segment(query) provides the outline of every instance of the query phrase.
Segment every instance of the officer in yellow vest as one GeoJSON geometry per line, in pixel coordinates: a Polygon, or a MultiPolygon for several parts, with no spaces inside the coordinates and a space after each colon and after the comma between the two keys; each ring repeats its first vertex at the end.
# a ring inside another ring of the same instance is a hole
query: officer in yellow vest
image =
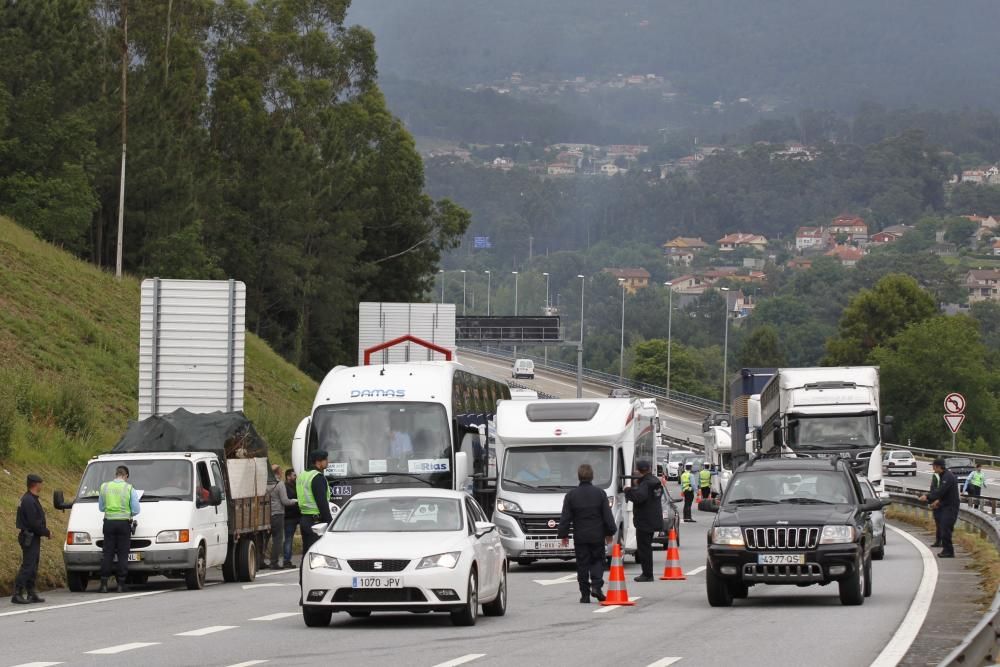
{"type": "Polygon", "coordinates": [[[685,470],[681,473],[680,478],[681,488],[684,500],[683,514],[685,522],[695,522],[692,517],[692,505],[694,497],[692,463],[685,463],[685,470]]]}
{"type": "Polygon", "coordinates": [[[99,510],[104,513],[103,532],[103,550],[100,592],[108,593],[108,580],[111,575],[113,559],[117,558],[116,580],[118,592],[125,592],[131,536],[131,526],[132,518],[140,513],[139,497],[133,486],[128,483],[129,471],[126,466],[121,465],[116,468],[116,475],[113,481],[103,483],[100,488],[99,499],[99,510]]]}
{"type": "Polygon", "coordinates": [[[325,476],[325,471],[328,464],[328,453],[323,450],[315,450],[309,454],[310,469],[298,476],[296,480],[296,494],[301,515],[300,522],[304,555],[319,538],[311,528],[318,523],[329,523],[332,519],[329,502],[331,495],[328,483],[325,476]]]}
{"type": "Polygon", "coordinates": [[[708,500],[711,494],[711,479],[712,475],[711,468],[711,463],[708,461],[704,461],[703,468],[698,474],[698,478],[701,500],[708,500]]]}
{"type": "Polygon", "coordinates": [[[967,478],[963,487],[963,492],[972,498],[969,503],[979,510],[982,491],[986,484],[985,476],[982,470],[982,464],[977,463],[976,468],[967,478]]]}

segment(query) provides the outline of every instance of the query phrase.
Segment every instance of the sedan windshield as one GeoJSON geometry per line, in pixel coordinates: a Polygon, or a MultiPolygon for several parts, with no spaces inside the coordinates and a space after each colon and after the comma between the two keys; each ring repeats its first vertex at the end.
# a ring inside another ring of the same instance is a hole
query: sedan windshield
{"type": "Polygon", "coordinates": [[[538,489],[548,491],[555,489],[568,489],[578,485],[578,469],[581,464],[590,464],[594,472],[593,485],[603,488],[610,487],[612,476],[612,448],[607,446],[574,446],[553,445],[512,448],[508,450],[504,460],[500,487],[516,491],[529,492],[538,489]]]}
{"type": "Polygon", "coordinates": [[[972,460],[967,458],[950,458],[946,460],[946,466],[949,468],[974,467],[972,460]]]}
{"type": "Polygon", "coordinates": [[[191,500],[193,496],[193,466],[189,460],[162,460],[102,460],[91,463],[85,471],[77,496],[77,501],[97,501],[101,484],[115,479],[115,471],[118,466],[125,465],[129,470],[129,482],[137,491],[143,491],[143,500],[191,500]]]}
{"type": "Polygon", "coordinates": [[[727,490],[725,498],[726,505],[749,504],[753,501],[771,503],[828,503],[832,504],[852,502],[853,494],[847,479],[842,473],[834,471],[804,471],[788,472],[769,470],[771,471],[748,471],[735,475],[727,490]]]}
{"type": "Polygon", "coordinates": [[[459,531],[464,526],[460,504],[456,499],[413,496],[415,497],[360,498],[350,501],[338,515],[330,530],[334,532],[383,532],[390,533],[459,531]]]}

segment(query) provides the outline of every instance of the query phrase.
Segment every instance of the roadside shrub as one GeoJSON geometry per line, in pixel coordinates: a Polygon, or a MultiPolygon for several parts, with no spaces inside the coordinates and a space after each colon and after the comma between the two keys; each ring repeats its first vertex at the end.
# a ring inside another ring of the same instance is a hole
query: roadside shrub
{"type": "Polygon", "coordinates": [[[71,387],[63,383],[59,388],[53,407],[52,413],[56,424],[69,436],[80,437],[86,437],[92,430],[94,419],[94,413],[89,401],[78,386],[71,387]]]}
{"type": "Polygon", "coordinates": [[[12,454],[15,429],[15,421],[17,418],[17,413],[14,401],[8,395],[0,394],[0,460],[7,460],[12,454]]]}

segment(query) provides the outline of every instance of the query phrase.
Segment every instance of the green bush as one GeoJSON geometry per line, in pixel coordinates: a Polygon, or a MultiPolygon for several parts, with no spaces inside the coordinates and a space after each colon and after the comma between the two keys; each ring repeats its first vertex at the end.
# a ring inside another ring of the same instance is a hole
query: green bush
{"type": "Polygon", "coordinates": [[[15,421],[17,418],[17,413],[14,402],[8,395],[0,394],[0,460],[6,460],[11,456],[13,448],[13,441],[15,429],[15,421]]]}
{"type": "Polygon", "coordinates": [[[89,401],[79,386],[63,384],[59,388],[53,407],[52,414],[56,424],[69,436],[85,438],[92,432],[94,421],[94,413],[89,401]]]}

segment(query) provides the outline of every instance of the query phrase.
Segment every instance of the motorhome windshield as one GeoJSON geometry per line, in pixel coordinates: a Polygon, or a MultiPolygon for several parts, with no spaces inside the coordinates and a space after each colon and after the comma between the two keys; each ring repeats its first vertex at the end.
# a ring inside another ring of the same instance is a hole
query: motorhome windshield
{"type": "Polygon", "coordinates": [[[873,414],[860,415],[800,416],[789,417],[786,443],[792,448],[839,449],[868,448],[874,447],[878,440],[878,429],[877,416],[873,414]]]}
{"type": "Polygon", "coordinates": [[[569,489],[578,485],[578,467],[585,463],[590,464],[594,471],[593,485],[603,488],[609,488],[612,478],[612,448],[608,446],[585,446],[544,445],[540,446],[510,448],[505,455],[501,480],[501,489],[520,492],[544,492],[569,489]]]}
{"type": "Polygon", "coordinates": [[[452,451],[446,411],[442,404],[409,402],[365,402],[322,406],[315,411],[309,443],[310,450],[323,449],[329,454],[326,475],[333,480],[339,478],[357,483],[367,479],[383,478],[416,479],[432,487],[451,488],[452,451]]]}
{"type": "Polygon", "coordinates": [[[102,460],[92,462],[85,471],[77,496],[77,502],[97,502],[101,484],[115,479],[116,468],[124,464],[129,470],[129,482],[135,489],[143,492],[142,501],[171,500],[193,500],[193,467],[190,461],[173,459],[147,460],[102,460]]]}

